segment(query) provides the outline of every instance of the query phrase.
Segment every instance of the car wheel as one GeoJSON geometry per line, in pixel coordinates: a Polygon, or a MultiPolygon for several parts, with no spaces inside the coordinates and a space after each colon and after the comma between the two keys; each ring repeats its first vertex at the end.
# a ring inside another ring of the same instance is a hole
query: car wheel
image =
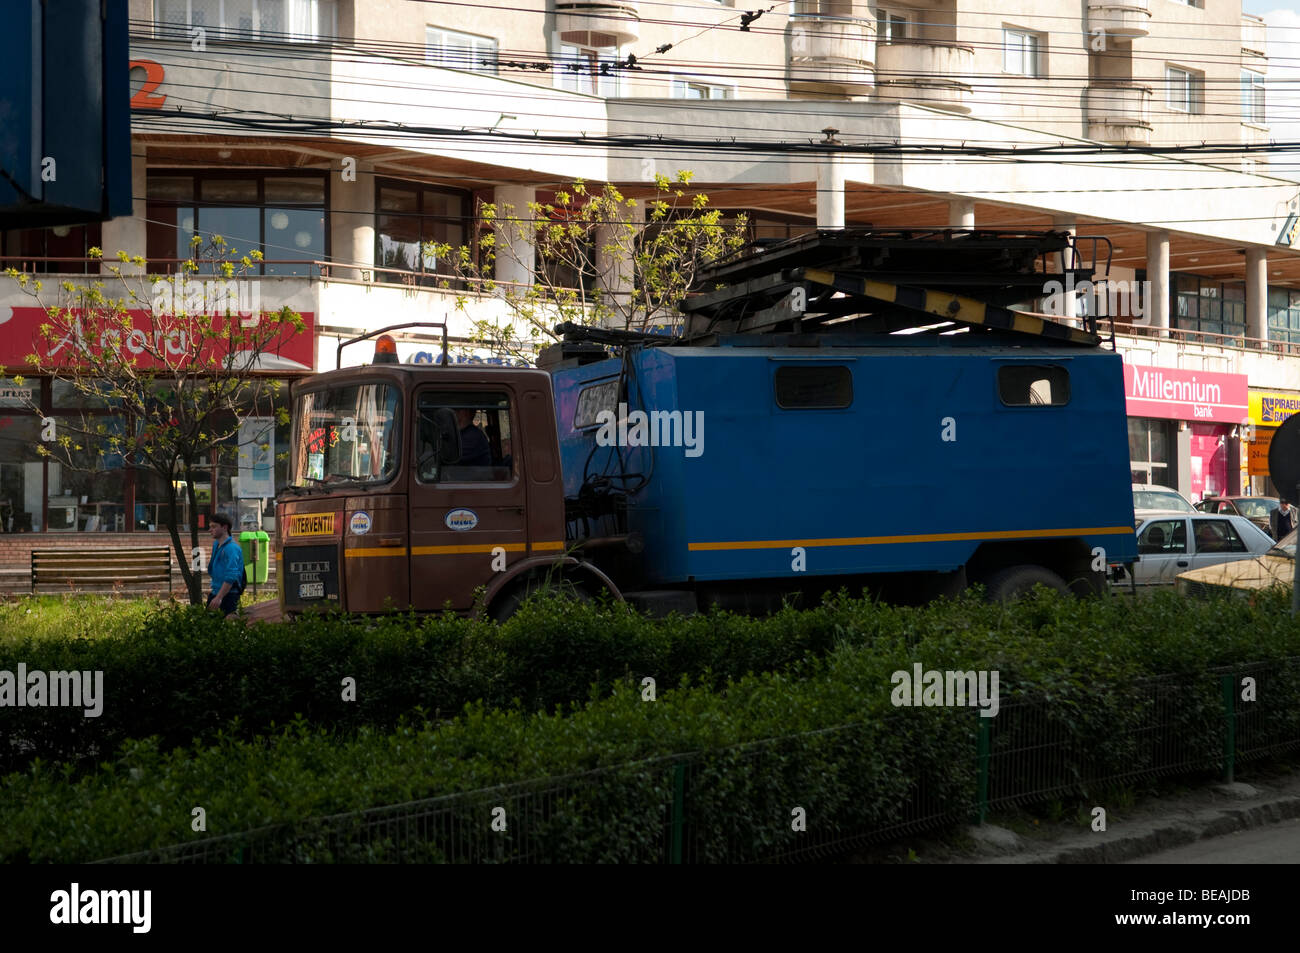
{"type": "Polygon", "coordinates": [[[986,598],[991,602],[1003,602],[1012,601],[1028,594],[1036,584],[1041,584],[1048,588],[1061,593],[1069,593],[1070,589],[1060,576],[1043,567],[1035,565],[1019,565],[1000,570],[992,574],[985,580],[986,598]]]}

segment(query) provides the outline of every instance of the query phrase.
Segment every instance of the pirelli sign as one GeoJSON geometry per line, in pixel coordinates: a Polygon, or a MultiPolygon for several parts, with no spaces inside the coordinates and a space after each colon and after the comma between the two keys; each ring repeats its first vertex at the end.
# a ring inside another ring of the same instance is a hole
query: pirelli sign
{"type": "Polygon", "coordinates": [[[289,517],[288,536],[292,538],[324,536],[334,535],[337,513],[324,513],[298,514],[289,517]]]}

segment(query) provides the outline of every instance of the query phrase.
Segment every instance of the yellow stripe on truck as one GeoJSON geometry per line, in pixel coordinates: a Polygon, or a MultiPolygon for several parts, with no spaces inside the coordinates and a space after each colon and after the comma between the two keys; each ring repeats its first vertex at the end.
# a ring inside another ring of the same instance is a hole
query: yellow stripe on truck
{"type": "MultiPolygon", "coordinates": [[[[353,548],[344,550],[345,558],[352,558],[439,555],[480,554],[491,554],[499,549],[507,552],[520,553],[525,552],[528,547],[523,543],[484,543],[454,545],[405,547],[353,548]]],[[[534,552],[547,551],[562,551],[565,547],[564,541],[546,541],[532,544],[531,548],[534,552]]]]}

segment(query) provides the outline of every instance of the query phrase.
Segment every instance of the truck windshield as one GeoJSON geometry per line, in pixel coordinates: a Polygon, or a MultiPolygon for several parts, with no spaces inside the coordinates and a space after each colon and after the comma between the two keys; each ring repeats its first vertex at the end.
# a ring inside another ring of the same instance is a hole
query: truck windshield
{"type": "Polygon", "coordinates": [[[331,389],[300,394],[295,401],[289,484],[294,487],[350,482],[386,482],[396,473],[397,465],[398,388],[385,384],[353,384],[331,389]]]}

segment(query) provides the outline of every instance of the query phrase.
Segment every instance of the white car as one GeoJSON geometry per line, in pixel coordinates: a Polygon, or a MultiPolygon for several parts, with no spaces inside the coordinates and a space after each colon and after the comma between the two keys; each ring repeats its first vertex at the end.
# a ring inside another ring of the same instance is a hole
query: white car
{"type": "Polygon", "coordinates": [[[1140,524],[1144,518],[1159,513],[1176,511],[1189,513],[1196,512],[1195,507],[1177,491],[1167,486],[1143,484],[1132,484],[1136,525],[1140,524]]]}
{"type": "Polygon", "coordinates": [[[1235,515],[1167,512],[1144,518],[1137,527],[1138,561],[1133,567],[1136,585],[1140,587],[1173,586],[1178,574],[1212,565],[1254,558],[1268,551],[1274,544],[1273,540],[1248,519],[1235,515]]]}

